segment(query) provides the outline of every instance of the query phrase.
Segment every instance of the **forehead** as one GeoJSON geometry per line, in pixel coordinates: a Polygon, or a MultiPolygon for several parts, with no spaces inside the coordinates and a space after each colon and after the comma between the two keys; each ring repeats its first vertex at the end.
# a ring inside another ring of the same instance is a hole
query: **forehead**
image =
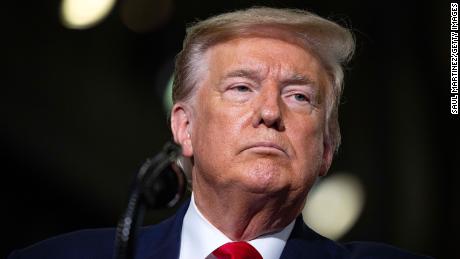
{"type": "Polygon", "coordinates": [[[208,49],[205,54],[205,58],[208,75],[218,77],[236,70],[245,70],[257,72],[262,77],[282,78],[296,76],[303,76],[311,79],[323,86],[326,82],[326,72],[318,58],[310,51],[304,47],[280,39],[260,37],[250,37],[246,38],[238,38],[216,44],[208,49]]]}

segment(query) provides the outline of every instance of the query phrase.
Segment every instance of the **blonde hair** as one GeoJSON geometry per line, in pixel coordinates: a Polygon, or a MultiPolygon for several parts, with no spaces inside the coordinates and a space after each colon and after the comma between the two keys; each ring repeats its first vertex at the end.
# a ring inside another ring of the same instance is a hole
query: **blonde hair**
{"type": "Polygon", "coordinates": [[[343,87],[343,67],[349,60],[353,53],[355,45],[352,32],[336,23],[304,10],[292,9],[280,9],[264,7],[254,7],[247,9],[221,14],[196,23],[187,29],[182,51],[177,55],[176,60],[173,90],[173,104],[179,101],[186,102],[191,99],[195,88],[204,72],[200,70],[206,67],[200,64],[207,49],[216,44],[236,38],[249,37],[261,37],[278,38],[282,40],[299,44],[317,56],[324,66],[330,78],[332,85],[332,92],[329,92],[326,104],[327,109],[325,130],[326,140],[333,150],[337,150],[340,144],[340,129],[338,121],[338,108],[343,87]]]}

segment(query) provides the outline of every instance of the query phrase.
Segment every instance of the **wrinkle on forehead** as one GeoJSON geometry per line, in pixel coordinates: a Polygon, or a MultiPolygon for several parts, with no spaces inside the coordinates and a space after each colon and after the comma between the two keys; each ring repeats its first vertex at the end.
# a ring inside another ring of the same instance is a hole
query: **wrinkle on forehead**
{"type": "MultiPolygon", "coordinates": [[[[260,69],[255,69],[248,67],[242,67],[244,68],[239,68],[235,70],[231,70],[225,74],[221,77],[221,81],[225,81],[226,79],[233,78],[246,78],[258,82],[263,82],[269,72],[270,71],[264,72],[260,69]]],[[[291,84],[314,85],[316,85],[316,81],[312,80],[309,76],[299,73],[294,72],[289,70],[285,71],[284,70],[276,74],[281,74],[281,76],[277,76],[282,85],[291,84]]]]}
{"type": "Polygon", "coordinates": [[[205,59],[208,67],[207,73],[217,75],[209,72],[216,69],[221,71],[219,78],[214,78],[215,82],[220,82],[226,78],[237,77],[247,78],[254,81],[261,82],[266,79],[271,79],[275,80],[281,84],[306,84],[317,87],[320,92],[327,91],[325,89],[328,85],[327,73],[320,61],[309,51],[304,48],[297,45],[280,39],[270,38],[253,37],[251,38],[238,38],[216,44],[206,51],[205,59]],[[289,44],[291,49],[305,54],[303,55],[295,56],[295,54],[286,56],[286,50],[276,43],[289,44]],[[275,47],[270,49],[260,40],[271,40],[275,47]],[[258,44],[250,44],[254,42],[258,44]]]}

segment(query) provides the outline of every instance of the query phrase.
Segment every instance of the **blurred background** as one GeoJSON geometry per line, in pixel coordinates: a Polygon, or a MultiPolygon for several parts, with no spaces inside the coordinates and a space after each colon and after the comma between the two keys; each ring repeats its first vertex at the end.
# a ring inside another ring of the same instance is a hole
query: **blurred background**
{"type": "MultiPolygon", "coordinates": [[[[336,175],[352,177],[351,186],[359,200],[354,218],[347,229],[336,239],[340,241],[361,240],[382,242],[440,258],[457,258],[456,247],[459,242],[460,195],[458,117],[450,114],[450,3],[430,2],[318,1],[185,1],[173,0],[73,1],[50,0],[46,1],[7,1],[2,4],[3,58],[7,66],[1,85],[0,104],[1,120],[0,143],[2,163],[3,223],[1,252],[0,257],[5,257],[11,250],[24,247],[51,236],[84,228],[114,227],[124,208],[131,179],[146,157],[152,156],[171,138],[167,118],[164,96],[173,68],[174,55],[181,49],[186,24],[226,11],[258,5],[307,9],[352,28],[357,40],[356,55],[347,69],[344,95],[340,115],[343,143],[326,180],[336,175]],[[84,2],[93,2],[91,7],[84,7],[84,2]]],[[[171,214],[171,209],[148,214],[146,224],[155,223],[171,214]]]]}

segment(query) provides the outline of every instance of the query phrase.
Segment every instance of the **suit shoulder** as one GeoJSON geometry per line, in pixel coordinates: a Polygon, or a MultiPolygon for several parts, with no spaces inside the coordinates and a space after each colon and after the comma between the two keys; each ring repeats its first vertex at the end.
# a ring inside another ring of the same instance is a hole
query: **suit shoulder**
{"type": "Polygon", "coordinates": [[[33,245],[20,250],[17,250],[11,253],[8,259],[48,258],[66,258],[70,259],[77,258],[112,258],[113,250],[113,245],[115,237],[115,229],[111,228],[109,229],[91,229],[81,230],[53,237],[39,242],[33,245]]]}
{"type": "Polygon", "coordinates": [[[285,259],[290,258],[320,258],[343,259],[426,259],[430,258],[430,257],[418,255],[392,246],[381,243],[369,242],[356,242],[342,243],[331,240],[317,233],[306,225],[301,217],[299,217],[287,242],[281,258],[285,259]]]}
{"type": "MultiPolygon", "coordinates": [[[[83,259],[87,258],[102,259],[108,258],[112,259],[114,251],[114,247],[116,232],[116,228],[108,228],[104,229],[92,229],[82,230],[61,235],[42,241],[23,249],[14,251],[9,255],[8,259],[27,259],[31,258],[38,259],[52,259],[56,258],[75,259],[83,259]]],[[[190,201],[187,201],[178,209],[175,215],[155,225],[143,227],[139,231],[136,244],[136,255],[140,258],[159,258],[160,252],[178,251],[183,218],[190,201]]],[[[174,258],[178,256],[171,256],[168,258],[174,258]]]]}
{"type": "Polygon", "coordinates": [[[415,254],[411,252],[389,245],[381,243],[371,242],[349,242],[342,245],[349,251],[350,258],[357,259],[359,258],[380,259],[392,258],[397,259],[428,259],[432,257],[415,254]]]}

